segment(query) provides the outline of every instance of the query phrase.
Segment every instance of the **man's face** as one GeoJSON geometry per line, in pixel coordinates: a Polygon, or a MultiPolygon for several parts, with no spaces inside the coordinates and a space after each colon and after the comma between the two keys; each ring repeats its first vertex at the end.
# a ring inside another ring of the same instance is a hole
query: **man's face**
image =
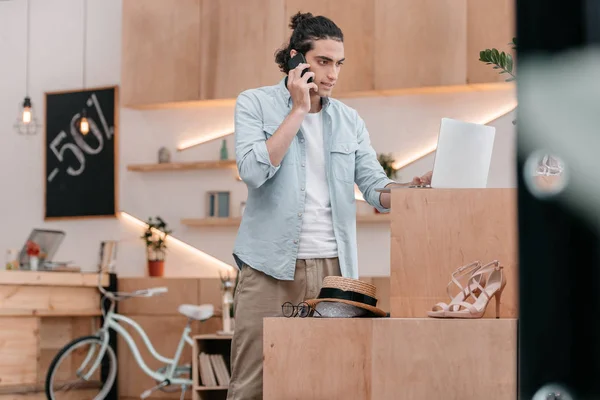
{"type": "Polygon", "coordinates": [[[310,71],[315,73],[314,81],[318,88],[318,95],[322,97],[327,97],[331,96],[332,91],[337,81],[344,59],[344,46],[342,42],[336,40],[326,39],[321,40],[315,40],[313,44],[313,49],[307,52],[305,56],[308,64],[310,64],[310,71]]]}

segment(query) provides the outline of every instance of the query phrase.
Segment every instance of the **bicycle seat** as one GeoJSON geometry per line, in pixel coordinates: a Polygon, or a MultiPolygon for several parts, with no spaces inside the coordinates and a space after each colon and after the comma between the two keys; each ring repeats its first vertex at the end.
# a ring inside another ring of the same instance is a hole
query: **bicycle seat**
{"type": "Polygon", "coordinates": [[[189,318],[194,320],[203,321],[207,320],[213,316],[214,312],[214,307],[212,304],[194,305],[188,304],[184,304],[179,306],[178,311],[185,316],[189,318]]]}

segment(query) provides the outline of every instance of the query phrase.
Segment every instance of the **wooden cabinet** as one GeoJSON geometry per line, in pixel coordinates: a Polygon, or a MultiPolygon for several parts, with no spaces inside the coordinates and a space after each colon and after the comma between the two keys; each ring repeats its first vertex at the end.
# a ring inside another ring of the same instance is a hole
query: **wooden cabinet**
{"type": "Polygon", "coordinates": [[[234,98],[245,89],[276,84],[283,76],[274,60],[275,51],[287,44],[291,31],[289,27],[290,17],[299,11],[330,17],[343,30],[346,60],[334,96],[347,96],[359,92],[502,81],[505,77],[479,61],[479,51],[488,47],[498,47],[506,50],[514,32],[514,3],[510,0],[201,0],[123,0],[123,49],[121,90],[123,105],[140,108],[144,105],[234,98]]]}
{"type": "Polygon", "coordinates": [[[200,76],[200,12],[201,0],[123,0],[121,100],[125,106],[195,100],[199,100],[200,76]]]}
{"type": "Polygon", "coordinates": [[[204,100],[212,99],[235,98],[243,90],[259,86],[274,85],[283,77],[274,60],[275,51],[284,44],[284,28],[281,23],[283,16],[283,0],[202,0],[201,41],[200,59],[201,63],[200,97],[204,100]]]}
{"type": "Polygon", "coordinates": [[[466,39],[467,35],[466,12],[466,0],[376,0],[375,5],[375,90],[416,87],[465,84],[466,75],[466,39]]]}

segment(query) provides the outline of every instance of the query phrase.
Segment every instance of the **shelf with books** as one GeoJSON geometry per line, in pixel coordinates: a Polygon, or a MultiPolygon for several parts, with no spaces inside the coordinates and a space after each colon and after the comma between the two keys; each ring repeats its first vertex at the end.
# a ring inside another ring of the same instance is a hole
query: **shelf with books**
{"type": "Polygon", "coordinates": [[[193,392],[193,400],[203,400],[226,399],[230,376],[230,352],[232,335],[208,334],[203,335],[197,335],[193,337],[193,352],[192,369],[194,389],[193,392]]]}

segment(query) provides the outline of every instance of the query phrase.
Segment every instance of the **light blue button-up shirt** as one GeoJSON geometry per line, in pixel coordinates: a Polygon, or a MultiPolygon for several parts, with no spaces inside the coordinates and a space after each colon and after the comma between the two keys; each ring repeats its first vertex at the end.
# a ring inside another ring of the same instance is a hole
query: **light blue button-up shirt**
{"type": "MultiPolygon", "coordinates": [[[[266,144],[292,109],[292,101],[284,78],[276,85],[247,90],[238,95],[235,110],[235,150],[239,175],[248,186],[248,198],[234,247],[233,256],[239,268],[244,263],[277,279],[293,281],[306,196],[306,148],[302,128],[295,136],[281,163],[277,167],[271,163],[266,144]]],[[[341,274],[346,277],[358,278],[356,231],[356,203],[354,189],[355,182],[366,201],[381,212],[390,212],[382,207],[377,190],[393,182],[385,174],[370,143],[370,138],[364,122],[355,110],[335,99],[323,98],[323,127],[326,173],[331,201],[333,228],[337,243],[341,274]]]]}

